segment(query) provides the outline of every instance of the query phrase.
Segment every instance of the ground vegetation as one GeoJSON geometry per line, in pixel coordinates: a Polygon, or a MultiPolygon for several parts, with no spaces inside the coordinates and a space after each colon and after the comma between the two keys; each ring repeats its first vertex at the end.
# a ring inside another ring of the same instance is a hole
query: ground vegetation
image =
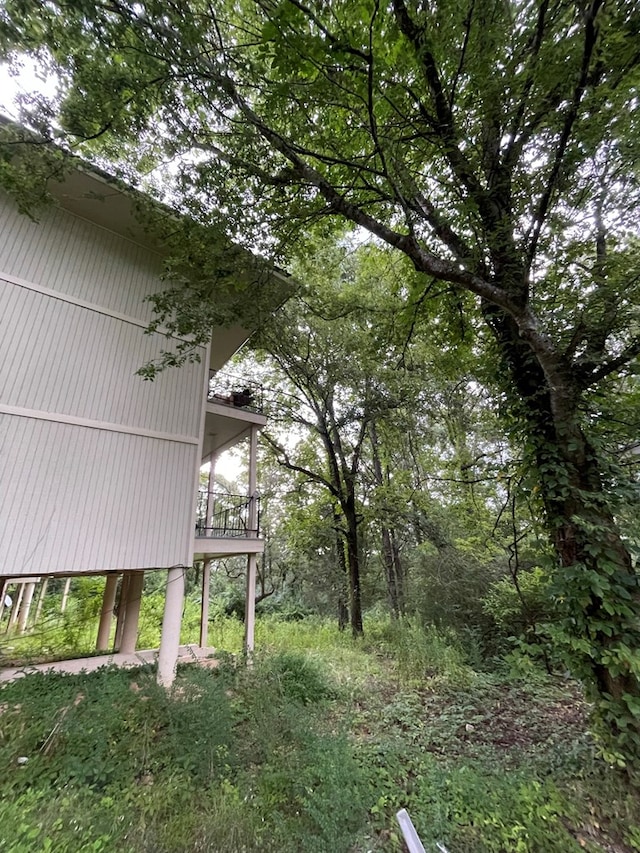
{"type": "Polygon", "coordinates": [[[257,634],[262,650],[251,669],[238,663],[243,631],[238,621],[217,615],[210,639],[225,640],[228,654],[220,653],[216,668],[181,668],[171,694],[158,687],[151,669],[105,670],[85,675],[29,675],[0,688],[0,752],[5,769],[0,786],[0,850],[7,853],[98,851],[266,851],[401,851],[395,811],[407,807],[426,846],[481,853],[488,851],[630,853],[640,846],[640,810],[627,776],[599,759],[588,726],[588,709],[578,683],[550,676],[538,667],[524,673],[504,666],[491,672],[474,669],[454,635],[406,621],[373,620],[366,639],[355,642],[331,621],[312,617],[291,623],[271,616],[258,619],[257,634]]]}
{"type": "MultiPolygon", "coordinates": [[[[572,4],[562,0],[442,2],[427,6],[413,0],[319,3],[261,1],[212,4],[174,1],[73,3],[6,0],[0,20],[0,48],[16,64],[26,54],[37,59],[43,74],[57,74],[61,85],[55,98],[34,97],[29,121],[36,130],[98,160],[120,163],[120,172],[131,180],[169,160],[180,165],[166,197],[201,224],[224,225],[228,236],[285,261],[319,231],[344,234],[345,223],[402,254],[419,274],[413,285],[423,294],[438,288],[484,331],[486,357],[503,396],[503,420],[518,434],[529,461],[530,483],[556,554],[550,568],[558,604],[555,639],[572,671],[591,687],[612,760],[637,762],[640,751],[639,585],[626,523],[636,487],[618,456],[618,436],[598,428],[601,414],[637,391],[638,323],[638,101],[640,62],[635,36],[640,25],[636,5],[626,0],[572,4]]],[[[187,287],[156,300],[161,322],[170,328],[194,331],[195,341],[209,337],[211,313],[201,307],[215,300],[202,279],[191,293],[187,287]]],[[[16,145],[5,146],[4,183],[15,188],[16,145]]],[[[30,192],[38,171],[25,169],[30,192]]]]}

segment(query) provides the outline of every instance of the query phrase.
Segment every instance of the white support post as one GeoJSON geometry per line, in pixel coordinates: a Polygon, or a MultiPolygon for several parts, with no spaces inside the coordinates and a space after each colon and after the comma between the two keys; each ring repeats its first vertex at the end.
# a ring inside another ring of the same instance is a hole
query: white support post
{"type": "Polygon", "coordinates": [[[4,612],[6,592],[8,585],[9,581],[3,578],[0,584],[0,620],[1,622],[4,612]]]}
{"type": "Polygon", "coordinates": [[[106,651],[109,646],[109,641],[116,596],[118,576],[118,573],[111,573],[106,575],[106,582],[104,592],[96,645],[96,650],[101,651],[106,651]]]}
{"type": "Polygon", "coordinates": [[[130,572],[130,578],[125,606],[126,612],[120,648],[119,651],[124,654],[133,654],[136,648],[138,631],[139,617],[144,581],[144,572],[140,571],[130,572]]]}
{"type": "Polygon", "coordinates": [[[114,651],[120,651],[126,616],[126,606],[128,595],[128,589],[131,577],[131,572],[124,572],[122,578],[118,606],[118,610],[114,643],[114,651]]]}
{"type": "Polygon", "coordinates": [[[38,622],[40,618],[42,611],[45,597],[48,586],[49,578],[45,577],[42,583],[38,598],[34,620],[34,624],[38,622]]]}
{"type": "Polygon", "coordinates": [[[215,508],[215,502],[213,496],[215,489],[215,470],[217,459],[217,454],[212,452],[209,456],[209,471],[207,489],[207,500],[206,519],[205,524],[208,529],[212,528],[215,508]]]}
{"type": "Polygon", "coordinates": [[[208,643],[209,602],[210,586],[210,579],[211,559],[205,559],[203,566],[202,589],[201,614],[200,639],[200,647],[203,648],[207,647],[208,643]]]}
{"type": "Polygon", "coordinates": [[[25,589],[18,618],[18,633],[21,634],[25,633],[36,584],[35,582],[29,582],[24,584],[25,589]]]}
{"type": "MultiPolygon", "coordinates": [[[[246,592],[245,599],[245,625],[244,648],[245,654],[249,660],[254,650],[255,632],[255,604],[256,590],[257,558],[255,553],[248,555],[247,564],[246,592]]],[[[249,502],[248,525],[253,536],[257,535],[258,519],[257,496],[257,455],[258,427],[252,424],[250,437],[249,472],[249,502]]]]}
{"type": "Polygon", "coordinates": [[[180,633],[182,612],[184,596],[184,568],[180,566],[168,569],[168,574],[162,630],[158,661],[158,682],[167,688],[171,687],[175,676],[180,640],[180,633]]]}
{"type": "Polygon", "coordinates": [[[70,591],[71,577],[67,577],[66,579],[62,597],[61,606],[61,613],[64,613],[66,609],[68,601],[69,591],[70,591]]]}
{"type": "Polygon", "coordinates": [[[249,471],[248,483],[249,493],[249,515],[248,520],[250,530],[255,537],[258,525],[257,488],[257,457],[258,427],[252,424],[250,438],[249,471]]]}
{"type": "Polygon", "coordinates": [[[257,561],[256,554],[249,554],[247,562],[247,573],[245,607],[245,620],[244,651],[247,659],[250,659],[254,650],[255,640],[255,593],[256,583],[257,561]]]}
{"type": "Polygon", "coordinates": [[[13,628],[17,623],[25,587],[25,583],[19,583],[19,590],[13,603],[13,605],[8,623],[8,629],[13,628]]]}

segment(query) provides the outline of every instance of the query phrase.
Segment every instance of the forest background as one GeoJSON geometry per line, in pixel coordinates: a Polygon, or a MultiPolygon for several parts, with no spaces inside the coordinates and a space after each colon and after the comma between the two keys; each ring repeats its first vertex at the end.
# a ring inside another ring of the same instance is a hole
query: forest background
{"type": "MultiPolygon", "coordinates": [[[[251,369],[274,388],[271,452],[292,474],[285,493],[271,492],[284,534],[264,562],[266,596],[334,609],[356,636],[364,630],[362,607],[384,601],[396,617],[408,610],[426,620],[457,628],[484,658],[509,636],[518,636],[551,667],[565,666],[585,683],[594,701],[594,729],[609,761],[634,766],[640,753],[640,590],[635,565],[637,480],[638,234],[638,12],[633,3],[496,2],[312,4],[297,2],[180,3],[48,3],[7,1],[1,13],[0,46],[15,68],[27,54],[61,82],[55,95],[25,98],[23,119],[31,129],[153,191],[148,175],[168,163],[164,196],[190,218],[186,233],[167,235],[201,261],[201,278],[180,281],[187,258],[177,251],[168,272],[177,284],[156,299],[157,323],[203,341],[215,321],[220,272],[239,259],[229,240],[237,240],[293,270],[304,286],[255,343],[265,352],[251,369]]],[[[63,167],[62,156],[6,133],[2,183],[17,190],[26,210],[41,200],[42,178],[63,167]]],[[[169,364],[147,365],[147,378],[169,364]]]]}

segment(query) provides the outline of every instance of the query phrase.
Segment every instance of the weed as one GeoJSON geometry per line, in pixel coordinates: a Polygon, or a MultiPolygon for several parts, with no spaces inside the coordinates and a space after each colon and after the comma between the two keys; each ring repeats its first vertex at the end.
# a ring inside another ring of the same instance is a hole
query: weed
{"type": "Polygon", "coordinates": [[[431,625],[424,626],[413,619],[379,621],[369,633],[370,639],[374,646],[383,651],[394,660],[400,680],[406,683],[423,684],[428,680],[436,679],[462,686],[474,678],[473,670],[466,664],[465,656],[455,634],[449,629],[439,629],[431,625]]]}
{"type": "Polygon", "coordinates": [[[261,672],[262,677],[274,680],[278,689],[284,697],[306,705],[317,702],[335,695],[335,689],[329,682],[324,672],[318,662],[309,657],[296,652],[280,652],[270,657],[266,660],[261,672]]]}
{"type": "MultiPolygon", "coordinates": [[[[305,853],[395,853],[401,849],[394,811],[407,807],[428,850],[441,840],[453,853],[570,853],[577,850],[630,852],[640,844],[640,803],[628,780],[598,760],[586,726],[587,711],[578,686],[535,669],[526,678],[513,676],[506,666],[487,672],[471,671],[454,633],[410,623],[368,619],[366,640],[354,642],[317,617],[284,623],[272,616],[258,620],[256,632],[263,650],[247,668],[237,654],[221,655],[222,664],[215,670],[180,668],[172,693],[158,688],[152,668],[127,671],[111,669],[78,676],[32,675],[0,688],[0,761],[5,769],[0,784],[0,853],[95,851],[99,853],[195,853],[199,851],[305,853]]],[[[210,626],[210,635],[224,639],[230,653],[239,651],[243,626],[218,614],[210,626]]]]}

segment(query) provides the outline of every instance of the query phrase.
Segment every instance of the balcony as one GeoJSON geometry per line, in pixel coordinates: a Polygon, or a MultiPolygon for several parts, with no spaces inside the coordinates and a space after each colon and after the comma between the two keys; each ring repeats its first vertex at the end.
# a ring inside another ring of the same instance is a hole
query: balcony
{"type": "Polygon", "coordinates": [[[201,489],[198,494],[197,512],[195,531],[195,559],[210,556],[230,556],[239,554],[260,553],[264,550],[264,543],[259,534],[260,520],[259,498],[242,495],[233,495],[218,491],[209,491],[201,489]]]}
{"type": "Polygon", "coordinates": [[[221,492],[211,492],[204,490],[200,490],[198,496],[196,527],[196,537],[227,538],[257,538],[259,534],[260,513],[259,508],[259,497],[252,498],[248,496],[234,495],[221,492]],[[255,520],[252,527],[252,515],[255,520]]]}
{"type": "Polygon", "coordinates": [[[255,381],[245,379],[223,371],[210,371],[209,379],[208,402],[234,407],[261,414],[263,410],[264,396],[263,386],[255,381]]]}
{"type": "Polygon", "coordinates": [[[268,421],[263,412],[263,388],[259,383],[220,371],[212,371],[210,375],[206,408],[205,428],[203,446],[203,461],[211,454],[219,454],[234,446],[250,434],[252,427],[263,428],[268,421]]]}

